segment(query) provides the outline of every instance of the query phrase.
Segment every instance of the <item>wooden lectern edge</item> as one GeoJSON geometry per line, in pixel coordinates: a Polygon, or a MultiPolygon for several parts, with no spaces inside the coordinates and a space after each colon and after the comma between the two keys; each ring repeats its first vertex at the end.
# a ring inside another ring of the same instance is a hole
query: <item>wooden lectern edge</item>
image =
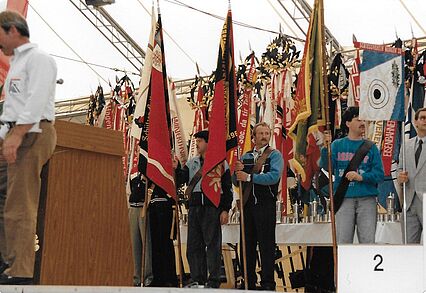
{"type": "Polygon", "coordinates": [[[118,131],[90,126],[66,121],[56,120],[55,122],[55,126],[57,133],[57,147],[87,151],[112,155],[115,156],[124,156],[125,154],[124,150],[123,135],[122,131],[118,131]]]}

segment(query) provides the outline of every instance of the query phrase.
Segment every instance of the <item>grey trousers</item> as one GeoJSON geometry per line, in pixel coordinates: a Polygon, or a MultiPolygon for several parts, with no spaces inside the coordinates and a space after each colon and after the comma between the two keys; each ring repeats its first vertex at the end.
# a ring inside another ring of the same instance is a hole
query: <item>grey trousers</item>
{"type": "Polygon", "coordinates": [[[220,213],[219,209],[213,206],[190,206],[188,214],[187,256],[190,270],[190,274],[193,281],[202,284],[208,283],[211,287],[219,287],[220,283],[221,254],[222,238],[220,221],[219,217],[220,213]],[[209,274],[207,278],[207,270],[209,274]]]}
{"type": "Polygon", "coordinates": [[[362,197],[360,198],[345,198],[340,208],[336,214],[336,233],[338,243],[353,243],[354,238],[355,224],[357,227],[357,234],[359,243],[375,243],[375,237],[377,221],[377,208],[376,197],[362,197]]]}
{"type": "MultiPolygon", "coordinates": [[[[417,195],[413,197],[413,201],[407,211],[407,243],[420,243],[422,233],[423,229],[423,213],[422,202],[417,195]]],[[[403,217],[401,217],[402,237],[404,237],[404,232],[405,226],[403,217]]]]}
{"type": "MultiPolygon", "coordinates": [[[[143,229],[144,221],[141,216],[142,207],[129,207],[129,217],[131,237],[132,244],[132,248],[134,263],[134,274],[133,281],[134,285],[141,284],[142,264],[142,259],[143,237],[142,233],[143,229]]],[[[144,285],[146,286],[150,284],[153,279],[152,268],[151,240],[150,230],[149,227],[149,223],[147,223],[147,246],[145,252],[145,257],[144,278],[145,280],[144,285]]]]}

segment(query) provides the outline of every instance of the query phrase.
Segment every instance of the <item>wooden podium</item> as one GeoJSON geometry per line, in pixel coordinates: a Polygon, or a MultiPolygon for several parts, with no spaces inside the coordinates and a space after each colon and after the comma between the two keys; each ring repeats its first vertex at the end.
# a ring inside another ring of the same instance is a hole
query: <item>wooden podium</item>
{"type": "Polygon", "coordinates": [[[57,133],[57,146],[52,157],[43,170],[37,233],[40,248],[36,253],[34,280],[36,284],[52,285],[132,286],[133,262],[131,254],[131,246],[122,159],[123,153],[123,134],[120,132],[56,120],[55,125],[57,133]]]}

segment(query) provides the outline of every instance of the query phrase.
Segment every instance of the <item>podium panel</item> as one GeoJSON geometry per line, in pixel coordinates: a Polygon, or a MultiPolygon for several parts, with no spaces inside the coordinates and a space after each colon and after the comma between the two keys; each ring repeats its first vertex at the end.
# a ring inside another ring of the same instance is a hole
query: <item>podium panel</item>
{"type": "Polygon", "coordinates": [[[43,170],[37,233],[39,240],[39,249],[36,253],[35,280],[38,284],[51,285],[128,286],[132,284],[133,266],[125,188],[122,163],[123,147],[123,136],[120,132],[60,121],[56,121],[55,126],[57,130],[58,143],[53,156],[43,170]]]}

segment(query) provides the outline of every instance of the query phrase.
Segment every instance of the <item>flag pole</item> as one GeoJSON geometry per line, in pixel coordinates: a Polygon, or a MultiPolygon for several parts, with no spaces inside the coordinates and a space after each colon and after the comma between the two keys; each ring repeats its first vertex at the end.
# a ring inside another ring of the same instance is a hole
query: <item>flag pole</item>
{"type": "Polygon", "coordinates": [[[176,219],[176,225],[177,229],[176,234],[178,250],[178,261],[179,281],[179,287],[182,288],[183,286],[183,278],[182,259],[182,255],[181,250],[182,246],[181,244],[180,225],[180,213],[179,204],[177,198],[176,199],[176,211],[175,215],[176,219]]]}
{"type": "MultiPolygon", "coordinates": [[[[178,258],[178,262],[179,282],[179,287],[182,288],[183,286],[183,278],[182,257],[182,248],[180,230],[180,213],[178,195],[176,192],[176,200],[175,198],[176,205],[176,209],[175,218],[177,230],[176,233],[177,248],[178,258]]],[[[175,142],[176,141],[172,140],[173,146],[173,150],[176,150],[175,142]]],[[[175,171],[173,178],[176,185],[175,171]]]]}
{"type": "MultiPolygon", "coordinates": [[[[240,212],[240,217],[241,239],[241,243],[243,260],[243,264],[244,272],[243,270],[244,278],[244,282],[245,290],[248,290],[248,285],[247,268],[247,264],[246,243],[245,231],[244,214],[244,204],[243,193],[242,182],[238,180],[239,186],[239,196],[240,202],[239,206],[240,212]]],[[[239,161],[241,157],[241,151],[239,145],[237,148],[237,157],[239,161]]]]}
{"type": "MultiPolygon", "coordinates": [[[[335,221],[334,202],[333,187],[332,174],[331,149],[330,141],[327,141],[327,153],[329,180],[329,190],[331,214],[332,238],[333,252],[334,274],[334,280],[336,291],[337,293],[338,281],[337,274],[338,270],[337,253],[337,249],[336,226],[335,221]]],[[[326,47],[325,34],[324,9],[323,0],[319,0],[317,2],[320,6],[321,28],[322,42],[322,51],[323,65],[322,69],[324,90],[323,88],[325,108],[325,112],[326,128],[327,132],[331,135],[330,130],[331,129],[329,116],[330,114],[330,107],[328,99],[328,88],[327,65],[326,47]]]]}
{"type": "MultiPolygon", "coordinates": [[[[406,193],[406,184],[404,181],[402,185],[403,203],[403,219],[404,223],[403,228],[403,244],[406,245],[407,243],[407,216],[406,193]]],[[[401,128],[401,137],[402,159],[402,168],[405,173],[406,167],[405,144],[405,118],[401,128]]],[[[410,87],[410,96],[408,101],[404,107],[406,110],[405,115],[408,116],[408,105],[411,103],[412,106],[413,95],[413,91],[415,79],[415,71],[413,68],[412,75],[412,79],[410,87]]],[[[414,38],[413,31],[412,33],[412,46],[414,42],[413,51],[413,65],[415,69],[415,64],[417,57],[417,42],[414,38]]]]}
{"type": "Polygon", "coordinates": [[[148,212],[149,212],[148,208],[151,198],[152,193],[155,186],[153,182],[149,188],[148,187],[148,178],[144,176],[145,180],[145,200],[143,208],[141,217],[145,220],[144,221],[142,229],[142,236],[143,234],[142,241],[142,250],[141,271],[141,283],[143,288],[145,285],[145,267],[146,257],[147,235],[147,230],[148,212]]]}

